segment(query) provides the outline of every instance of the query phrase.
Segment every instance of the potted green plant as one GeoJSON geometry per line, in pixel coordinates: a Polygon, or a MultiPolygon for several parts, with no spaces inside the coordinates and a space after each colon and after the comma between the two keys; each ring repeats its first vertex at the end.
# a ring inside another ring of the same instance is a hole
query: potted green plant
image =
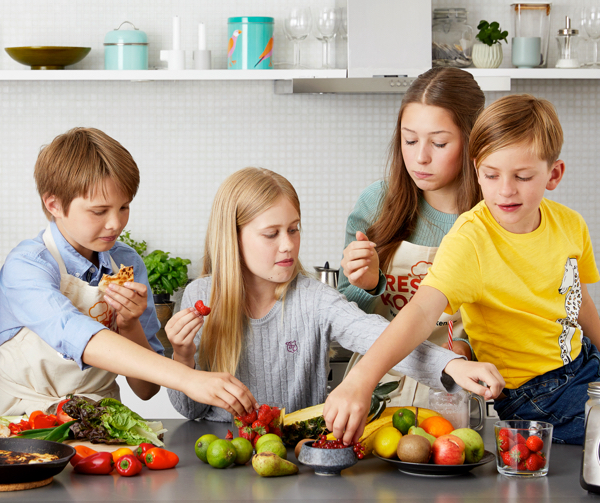
{"type": "Polygon", "coordinates": [[[477,42],[473,47],[472,56],[473,64],[479,68],[496,68],[500,66],[503,58],[502,48],[500,42],[503,40],[507,43],[508,31],[502,31],[498,22],[489,23],[485,20],[481,20],[477,27],[479,31],[476,37],[477,42]]]}
{"type": "Polygon", "coordinates": [[[147,245],[146,241],[137,242],[133,239],[129,231],[125,230],[118,239],[131,247],[142,257],[148,273],[148,279],[152,292],[158,318],[161,324],[161,328],[157,334],[159,339],[165,348],[168,357],[171,346],[164,331],[164,327],[173,314],[175,302],[171,301],[171,296],[179,289],[185,286],[188,281],[188,265],[192,262],[188,259],[183,259],[179,257],[171,258],[170,253],[160,250],[156,250],[146,255],[147,245]]]}

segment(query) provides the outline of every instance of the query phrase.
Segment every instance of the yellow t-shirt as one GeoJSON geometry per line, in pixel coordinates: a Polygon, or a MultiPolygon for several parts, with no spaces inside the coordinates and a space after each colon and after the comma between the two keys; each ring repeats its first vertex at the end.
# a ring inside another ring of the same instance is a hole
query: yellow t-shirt
{"type": "Polygon", "coordinates": [[[537,229],[528,234],[514,234],[504,229],[496,222],[483,201],[459,217],[452,229],[444,238],[429,272],[421,284],[436,288],[448,298],[447,314],[452,314],[460,308],[464,326],[478,360],[494,363],[505,380],[508,388],[515,389],[534,377],[560,367],[576,358],[580,354],[582,331],[577,322],[581,301],[581,283],[594,283],[600,279],[594,258],[591,241],[586,223],[578,213],[558,203],[543,198],[540,206],[541,222],[537,229]]]}

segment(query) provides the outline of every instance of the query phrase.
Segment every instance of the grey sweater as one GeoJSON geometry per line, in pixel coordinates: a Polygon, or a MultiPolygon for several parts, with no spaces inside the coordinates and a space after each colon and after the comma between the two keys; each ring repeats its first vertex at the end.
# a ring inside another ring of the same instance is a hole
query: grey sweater
{"type": "MultiPolygon", "coordinates": [[[[244,347],[235,376],[248,387],[259,403],[280,404],[285,407],[287,413],[324,402],[329,371],[329,345],[334,340],[346,349],[364,354],[388,325],[389,321],[377,315],[365,313],[336,290],[314,279],[299,275],[291,285],[283,302],[278,301],[267,315],[260,319],[250,319],[244,333],[244,347]]],[[[450,361],[461,356],[426,341],[393,368],[429,386],[455,392],[460,388],[442,371],[450,361]]],[[[175,409],[187,418],[226,422],[232,419],[230,414],[221,408],[195,402],[182,392],[169,389],[168,394],[175,409]]],[[[201,278],[191,283],[184,292],[181,309],[192,307],[197,300],[210,301],[211,278],[201,278]]],[[[202,330],[194,337],[198,348],[202,330]]]]}

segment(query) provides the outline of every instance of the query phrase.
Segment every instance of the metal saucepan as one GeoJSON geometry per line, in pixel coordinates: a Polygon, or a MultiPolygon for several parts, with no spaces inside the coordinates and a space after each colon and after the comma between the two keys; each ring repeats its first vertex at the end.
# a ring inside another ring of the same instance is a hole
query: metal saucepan
{"type": "Polygon", "coordinates": [[[40,481],[51,477],[61,472],[76,452],[74,448],[68,445],[44,440],[19,438],[2,438],[0,441],[0,450],[5,450],[28,453],[52,454],[57,455],[59,459],[52,461],[42,463],[26,464],[0,464],[0,484],[9,484],[40,481]]]}

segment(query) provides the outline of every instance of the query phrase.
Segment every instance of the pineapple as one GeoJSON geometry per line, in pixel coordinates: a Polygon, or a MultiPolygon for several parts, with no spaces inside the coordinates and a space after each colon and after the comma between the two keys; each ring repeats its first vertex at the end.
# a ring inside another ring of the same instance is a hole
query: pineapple
{"type": "MultiPolygon", "coordinates": [[[[320,404],[300,410],[285,415],[283,423],[283,439],[285,443],[291,446],[295,446],[300,440],[308,438],[316,439],[322,434],[328,433],[323,416],[323,412],[324,404],[320,404]]],[[[370,418],[369,422],[377,420],[386,408],[386,402],[390,399],[389,394],[398,388],[399,380],[378,385],[374,391],[372,398],[371,407],[369,413],[370,418]]]]}

